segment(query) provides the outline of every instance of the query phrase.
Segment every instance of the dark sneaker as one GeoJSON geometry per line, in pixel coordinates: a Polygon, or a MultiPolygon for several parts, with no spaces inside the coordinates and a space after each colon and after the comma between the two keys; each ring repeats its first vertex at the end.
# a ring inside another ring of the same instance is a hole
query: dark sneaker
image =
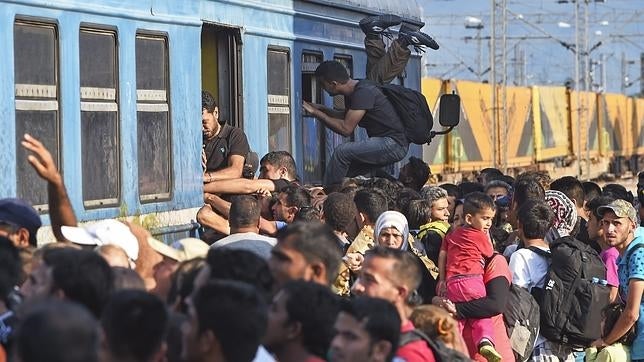
{"type": "Polygon", "coordinates": [[[435,50],[439,49],[439,45],[437,44],[435,40],[428,35],[422,32],[418,31],[407,31],[403,29],[399,33],[399,37],[403,38],[408,44],[413,46],[417,48],[418,47],[425,46],[435,50]]]}
{"type": "Polygon", "coordinates": [[[373,34],[380,34],[390,27],[400,24],[402,20],[399,16],[388,14],[386,15],[374,16],[366,17],[360,20],[359,25],[362,30],[366,35],[373,34]]]}

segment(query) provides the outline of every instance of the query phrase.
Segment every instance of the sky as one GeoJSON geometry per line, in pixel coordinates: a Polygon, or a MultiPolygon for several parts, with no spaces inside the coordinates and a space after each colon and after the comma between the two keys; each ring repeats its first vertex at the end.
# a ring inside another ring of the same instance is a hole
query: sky
{"type": "MultiPolygon", "coordinates": [[[[505,0],[507,5],[506,57],[508,85],[560,85],[575,79],[575,2],[558,3],[565,0],[505,0]]],[[[640,54],[644,53],[644,0],[585,0],[581,0],[579,6],[579,35],[581,64],[587,59],[591,66],[590,89],[616,93],[636,94],[640,92],[640,54]],[[584,8],[588,9],[588,57],[583,50],[584,8]],[[602,81],[602,62],[606,81],[602,81]]],[[[416,0],[422,8],[425,26],[422,30],[432,36],[441,46],[438,51],[428,50],[423,59],[424,75],[446,79],[488,80],[490,61],[491,14],[492,0],[416,0]],[[469,21],[470,26],[475,25],[478,18],[483,27],[479,30],[465,27],[466,17],[475,18],[469,21]]],[[[502,9],[497,10],[496,58],[497,80],[501,80],[502,56],[502,9]]],[[[583,88],[583,63],[580,67],[579,87],[583,88]]]]}

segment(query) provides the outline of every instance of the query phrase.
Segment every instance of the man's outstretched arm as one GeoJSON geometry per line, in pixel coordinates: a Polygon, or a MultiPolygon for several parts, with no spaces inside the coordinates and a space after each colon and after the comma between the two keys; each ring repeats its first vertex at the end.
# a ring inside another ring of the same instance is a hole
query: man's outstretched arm
{"type": "Polygon", "coordinates": [[[49,212],[52,230],[56,239],[63,242],[65,239],[61,231],[61,226],[77,226],[77,220],[65,187],[62,176],[56,166],[51,154],[39,140],[26,133],[21,143],[23,147],[34,153],[28,156],[27,160],[35,170],[41,178],[47,181],[49,212]]]}
{"type": "Polygon", "coordinates": [[[349,109],[345,114],[344,119],[336,118],[329,115],[307,102],[303,102],[303,108],[312,115],[322,121],[327,126],[333,130],[333,131],[346,137],[351,135],[366,112],[366,110],[357,110],[349,109]]]}
{"type": "Polygon", "coordinates": [[[237,179],[221,180],[204,184],[204,192],[216,194],[250,194],[255,193],[261,190],[266,190],[271,192],[275,191],[275,186],[272,180],[264,179],[251,180],[242,178],[237,179]]]}

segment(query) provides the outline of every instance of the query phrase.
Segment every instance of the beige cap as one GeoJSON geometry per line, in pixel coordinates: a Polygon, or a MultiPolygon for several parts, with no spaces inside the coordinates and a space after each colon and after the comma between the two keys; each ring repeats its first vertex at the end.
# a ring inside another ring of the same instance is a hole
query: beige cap
{"type": "Polygon", "coordinates": [[[209,249],[209,245],[199,239],[193,238],[186,238],[175,241],[169,245],[153,238],[148,238],[149,245],[157,252],[162,255],[180,262],[200,257],[205,257],[207,254],[209,249]]]}

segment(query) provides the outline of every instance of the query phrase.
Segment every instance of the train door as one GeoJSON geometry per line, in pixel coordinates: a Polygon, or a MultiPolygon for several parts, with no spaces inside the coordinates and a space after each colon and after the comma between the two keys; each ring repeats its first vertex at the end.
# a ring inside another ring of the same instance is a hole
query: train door
{"type": "Polygon", "coordinates": [[[202,29],[201,38],[201,59],[202,89],[210,92],[218,102],[220,115],[219,120],[238,127],[242,128],[243,124],[242,107],[242,75],[241,52],[241,36],[240,29],[220,26],[204,22],[202,29]]]}
{"type": "MultiPolygon", "coordinates": [[[[303,181],[307,183],[321,183],[326,162],[325,151],[326,136],[325,127],[323,123],[317,119],[303,112],[302,133],[303,174],[302,175],[303,181]]],[[[323,57],[321,53],[313,52],[303,52],[302,56],[301,69],[302,74],[301,79],[302,97],[303,101],[321,104],[323,103],[322,88],[314,75],[315,70],[322,61],[323,57]]]]}

